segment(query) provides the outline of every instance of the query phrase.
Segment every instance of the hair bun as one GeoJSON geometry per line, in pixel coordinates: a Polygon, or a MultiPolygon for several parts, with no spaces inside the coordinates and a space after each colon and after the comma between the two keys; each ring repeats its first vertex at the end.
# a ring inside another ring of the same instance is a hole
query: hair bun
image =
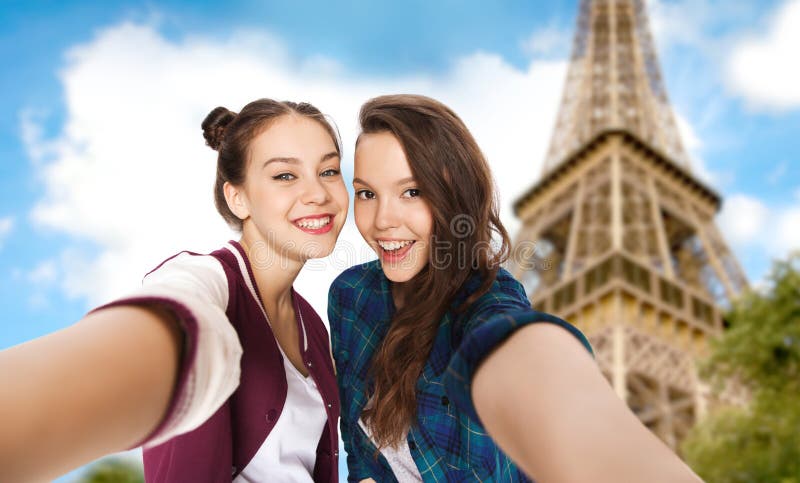
{"type": "Polygon", "coordinates": [[[237,114],[221,106],[212,110],[205,118],[201,125],[206,144],[215,150],[218,150],[224,138],[226,128],[237,114]]]}

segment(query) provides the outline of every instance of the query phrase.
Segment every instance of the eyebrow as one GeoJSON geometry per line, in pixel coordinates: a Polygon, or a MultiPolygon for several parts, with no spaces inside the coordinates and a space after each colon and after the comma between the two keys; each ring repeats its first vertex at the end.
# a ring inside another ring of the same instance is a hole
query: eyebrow
{"type": "MultiPolygon", "coordinates": [[[[296,157],[273,157],[264,162],[262,169],[268,165],[274,163],[300,164],[300,159],[296,157]]],[[[326,154],[321,157],[319,162],[321,163],[333,158],[338,158],[340,157],[338,153],[333,151],[326,154]]]]}
{"type": "MultiPolygon", "coordinates": [[[[415,179],[412,175],[411,177],[404,178],[396,182],[395,185],[399,186],[407,184],[415,181],[415,179]]],[[[371,186],[367,182],[359,178],[355,177],[354,179],[353,177],[353,183],[359,183],[367,186],[371,186]]]]}

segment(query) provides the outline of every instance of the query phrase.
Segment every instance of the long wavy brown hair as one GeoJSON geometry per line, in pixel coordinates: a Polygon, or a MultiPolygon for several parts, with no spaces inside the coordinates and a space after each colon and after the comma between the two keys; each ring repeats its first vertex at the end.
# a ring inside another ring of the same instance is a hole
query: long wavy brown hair
{"type": "Polygon", "coordinates": [[[362,134],[388,132],[394,135],[402,146],[423,199],[431,210],[433,223],[429,263],[414,278],[392,289],[414,296],[414,303],[400,306],[393,317],[389,331],[372,359],[371,374],[374,381],[373,404],[363,411],[362,417],[369,426],[379,447],[396,446],[416,419],[417,411],[415,386],[429,355],[442,318],[451,307],[457,294],[467,280],[477,272],[483,283],[455,311],[463,310],[485,293],[494,281],[501,263],[509,256],[509,237],[498,216],[498,203],[490,170],[486,160],[473,137],[460,118],[448,107],[431,98],[415,95],[389,95],[371,99],[362,106],[359,117],[362,134]]]}

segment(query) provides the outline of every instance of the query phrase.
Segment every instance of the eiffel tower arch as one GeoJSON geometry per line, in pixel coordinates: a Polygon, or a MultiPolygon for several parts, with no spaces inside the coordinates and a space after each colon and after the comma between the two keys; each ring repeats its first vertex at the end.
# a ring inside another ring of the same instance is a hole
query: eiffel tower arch
{"type": "Polygon", "coordinates": [[[663,83],[643,0],[582,0],[566,83],[557,120],[541,177],[513,206],[523,224],[515,241],[510,269],[524,284],[535,307],[570,320],[585,332],[595,348],[598,363],[615,390],[641,420],[673,449],[707,407],[709,394],[697,377],[695,360],[706,352],[708,341],[723,330],[722,310],[748,285],[742,270],[713,222],[722,202],[718,194],[692,174],[663,83]]]}

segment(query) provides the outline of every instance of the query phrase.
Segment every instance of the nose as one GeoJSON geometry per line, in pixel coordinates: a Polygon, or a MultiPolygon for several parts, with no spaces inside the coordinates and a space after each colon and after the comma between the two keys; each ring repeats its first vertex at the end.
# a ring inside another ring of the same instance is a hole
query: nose
{"type": "Polygon", "coordinates": [[[398,211],[398,207],[394,205],[391,201],[384,198],[378,202],[377,212],[375,214],[375,228],[379,230],[387,230],[399,226],[400,214],[398,211]]]}
{"type": "Polygon", "coordinates": [[[310,177],[306,183],[305,182],[304,190],[301,196],[301,201],[305,204],[315,204],[322,205],[329,201],[330,195],[326,187],[319,178],[315,176],[316,177],[310,177]]]}

